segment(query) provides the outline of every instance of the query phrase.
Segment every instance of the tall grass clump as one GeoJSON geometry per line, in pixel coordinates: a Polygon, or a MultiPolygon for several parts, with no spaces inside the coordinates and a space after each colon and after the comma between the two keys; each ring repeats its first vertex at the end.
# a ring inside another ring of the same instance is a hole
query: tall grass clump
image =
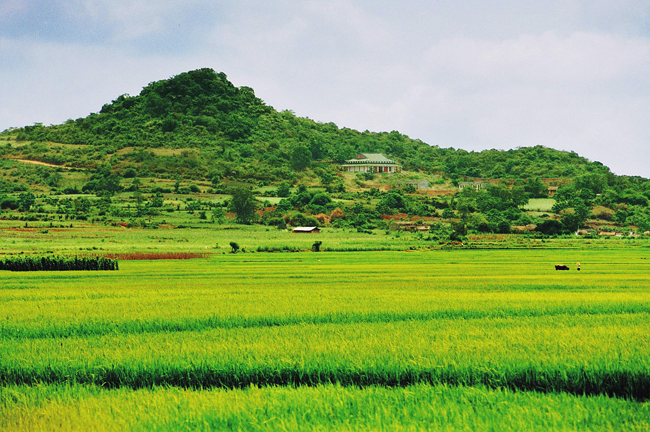
{"type": "Polygon", "coordinates": [[[98,270],[118,270],[118,260],[101,257],[72,257],[50,256],[46,257],[20,256],[0,260],[0,270],[19,271],[58,271],[87,270],[91,271],[98,270]]]}

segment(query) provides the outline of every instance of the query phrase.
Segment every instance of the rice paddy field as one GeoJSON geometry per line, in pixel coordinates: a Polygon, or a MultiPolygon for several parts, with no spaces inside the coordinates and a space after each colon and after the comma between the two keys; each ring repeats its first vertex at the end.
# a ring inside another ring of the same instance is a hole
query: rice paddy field
{"type": "Polygon", "coordinates": [[[451,431],[574,430],[648,431],[650,422],[650,248],[618,242],[604,248],[263,253],[216,254],[188,260],[123,260],[116,271],[0,272],[0,429],[9,431],[92,430],[447,430],[451,431]],[[571,271],[554,271],[557,263],[569,264],[571,271]]]}

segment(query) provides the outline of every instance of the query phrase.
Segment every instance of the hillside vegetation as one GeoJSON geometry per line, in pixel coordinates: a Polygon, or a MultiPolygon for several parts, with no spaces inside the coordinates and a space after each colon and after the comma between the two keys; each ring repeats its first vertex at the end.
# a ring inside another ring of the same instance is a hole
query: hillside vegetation
{"type": "Polygon", "coordinates": [[[288,111],[279,112],[256,97],[251,87],[235,87],[224,74],[202,68],[147,85],[138,96],[123,95],[86,117],[51,126],[39,124],[4,131],[0,136],[0,212],[8,211],[8,217],[50,221],[54,218],[88,218],[111,223],[138,218],[154,216],[181,211],[224,222],[229,209],[239,223],[259,222],[273,226],[316,224],[355,228],[362,231],[391,228],[388,219],[428,220],[432,230],[446,233],[438,237],[459,240],[469,233],[511,233],[517,226],[546,235],[567,234],[586,227],[613,232],[650,231],[650,180],[638,177],[617,176],[599,162],[591,162],[575,153],[537,147],[475,152],[432,146],[396,132],[361,132],[299,117],[288,111]],[[337,164],[362,152],[383,153],[402,164],[404,173],[385,175],[341,173],[337,164]],[[242,208],[222,198],[241,186],[255,189],[242,208]],[[546,202],[544,211],[523,211],[529,199],[547,198],[549,186],[559,187],[552,202],[546,202]],[[96,198],[39,198],[33,193],[77,195],[94,194],[96,198]],[[480,191],[470,187],[458,193],[460,181],[482,181],[480,191]],[[414,184],[429,183],[428,191],[418,191],[414,184]],[[262,197],[263,204],[251,197],[262,197]]]}
{"type": "Polygon", "coordinates": [[[538,177],[574,177],[588,173],[611,174],[601,163],[588,161],[574,153],[563,152],[539,146],[506,151],[494,150],[479,152],[439,148],[408,137],[396,131],[379,133],[361,132],[296,116],[289,111],[279,112],[259,99],[249,87],[236,87],[222,74],[207,68],[180,74],[167,80],[154,82],[145,87],[138,96],[123,95],[102,107],[100,112],[59,125],[45,126],[38,124],[4,132],[4,136],[13,136],[20,142],[47,142],[82,145],[57,154],[56,161],[79,166],[97,165],[106,161],[104,156],[109,155],[115,165],[125,167],[130,164],[161,175],[178,174],[189,177],[213,178],[217,175],[240,179],[274,180],[291,179],[298,164],[296,153],[306,148],[309,163],[341,162],[361,152],[381,152],[400,161],[406,170],[419,170],[445,173],[452,177],[465,176],[469,177],[522,179],[538,177]],[[164,157],[146,150],[154,148],[193,149],[184,154],[164,157]]]}

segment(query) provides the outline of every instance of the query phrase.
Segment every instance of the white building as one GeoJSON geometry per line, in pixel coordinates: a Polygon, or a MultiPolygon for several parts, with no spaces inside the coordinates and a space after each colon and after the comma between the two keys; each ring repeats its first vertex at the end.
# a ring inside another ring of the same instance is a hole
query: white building
{"type": "Polygon", "coordinates": [[[342,167],[345,172],[362,172],[385,173],[390,173],[401,172],[401,166],[394,161],[387,158],[382,154],[372,153],[360,153],[354,159],[346,160],[342,167]]]}

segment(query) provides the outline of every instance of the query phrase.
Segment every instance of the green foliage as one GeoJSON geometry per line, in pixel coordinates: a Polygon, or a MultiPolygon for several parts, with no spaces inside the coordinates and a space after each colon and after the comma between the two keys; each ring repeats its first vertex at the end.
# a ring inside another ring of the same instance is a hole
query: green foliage
{"type": "Polygon", "coordinates": [[[278,187],[276,193],[277,196],[280,197],[285,198],[290,196],[291,194],[291,185],[286,182],[282,182],[278,187]]]}
{"type": "Polygon", "coordinates": [[[226,218],[222,207],[217,206],[212,209],[212,213],[211,217],[213,222],[217,224],[223,224],[226,222],[226,218]]]}
{"type": "Polygon", "coordinates": [[[307,147],[303,146],[298,146],[293,149],[291,156],[291,166],[296,170],[300,171],[310,167],[311,163],[312,156],[311,152],[307,147]]]}
{"type": "Polygon", "coordinates": [[[0,270],[19,271],[70,271],[89,270],[93,271],[104,270],[118,270],[118,264],[117,260],[101,257],[71,257],[49,256],[38,257],[32,256],[20,256],[18,257],[11,257],[0,261],[0,270]]]}
{"type": "Polygon", "coordinates": [[[540,179],[534,178],[536,179],[531,179],[526,182],[524,188],[525,192],[529,195],[530,198],[546,198],[548,193],[548,189],[546,185],[539,180],[540,179]]]}
{"type": "Polygon", "coordinates": [[[331,203],[332,199],[330,195],[326,193],[316,193],[318,194],[314,194],[310,201],[311,206],[312,205],[319,206],[325,206],[331,203]]]}
{"type": "Polygon", "coordinates": [[[229,206],[230,211],[235,213],[237,222],[243,224],[251,224],[256,215],[255,211],[257,207],[257,202],[251,190],[246,187],[239,187],[232,190],[232,199],[229,206]]]}
{"type": "Polygon", "coordinates": [[[105,165],[98,169],[96,173],[92,175],[90,181],[85,184],[82,188],[82,191],[87,192],[93,192],[97,194],[97,196],[104,195],[112,196],[122,190],[120,183],[120,177],[111,171],[111,166],[105,165]]]}
{"type": "MultiPolygon", "coordinates": [[[[278,218],[295,209],[306,215],[331,212],[335,206],[333,200],[349,200],[343,206],[348,217],[339,219],[335,224],[367,231],[382,226],[381,214],[407,213],[411,216],[438,216],[441,210],[445,219],[461,218],[468,229],[480,232],[508,233],[512,225],[538,223],[537,216],[525,215],[520,209],[530,197],[546,197],[546,184],[561,184],[553,209],[561,219],[563,233],[585,225],[593,205],[606,206],[605,214],[613,214],[612,223],[644,226],[648,217],[645,211],[650,199],[650,181],[637,177],[616,176],[600,163],[589,161],[572,152],[563,152],[539,146],[506,151],[494,150],[471,152],[430,146],[394,131],[387,133],[362,132],[297,117],[290,111],[278,112],[256,97],[251,88],[233,86],[224,74],[208,69],[199,69],[149,84],[136,96],[123,95],[103,107],[99,113],[51,127],[37,124],[12,131],[23,144],[1,147],[0,167],[6,175],[0,179],[0,207],[4,210],[20,207],[25,218],[46,208],[66,217],[82,218],[93,214],[112,217],[146,217],[164,211],[161,200],[147,200],[145,193],[168,193],[172,184],[152,186],[143,178],[177,179],[173,189],[176,194],[199,193],[199,182],[210,181],[216,193],[227,193],[230,182],[276,187],[275,196],[282,198],[275,213],[265,218],[278,218]],[[480,191],[467,188],[454,196],[441,199],[418,196],[413,186],[401,183],[400,175],[390,176],[368,173],[356,175],[357,184],[366,189],[370,180],[381,182],[388,178],[400,179],[389,186],[404,189],[360,194],[346,193],[345,186],[353,175],[337,173],[337,164],[360,152],[379,152],[399,161],[410,176],[435,173],[442,184],[472,181],[474,177],[509,179],[480,191]],[[126,207],[99,201],[54,203],[50,205],[19,205],[18,193],[56,189],[69,193],[88,192],[103,198],[120,194],[122,177],[135,179],[124,187],[136,194],[126,207]],[[71,183],[64,169],[29,166],[8,158],[35,160],[84,169],[71,183]],[[312,189],[303,188],[292,194],[291,184],[308,183],[312,189]],[[326,187],[327,194],[316,189],[319,183],[326,187]]],[[[249,224],[257,218],[247,209],[236,221],[249,224]]],[[[209,220],[211,208],[205,206],[194,209],[188,209],[209,220]]],[[[221,213],[211,218],[218,223],[227,222],[221,213]]],[[[263,189],[270,199],[274,190],[263,189]]]]}
{"type": "MultiPolygon", "coordinates": [[[[245,87],[236,88],[224,74],[208,69],[199,69],[149,84],[136,96],[123,95],[103,106],[100,112],[87,117],[48,127],[39,124],[14,131],[20,140],[91,145],[87,150],[71,150],[64,154],[46,156],[68,160],[86,168],[89,163],[77,159],[83,151],[96,167],[105,155],[112,154],[115,160],[132,160],[152,173],[180,174],[185,178],[207,178],[214,182],[214,173],[234,179],[295,180],[295,170],[307,169],[313,161],[342,162],[360,152],[380,152],[399,160],[406,170],[441,171],[458,180],[465,177],[529,179],[524,186],[528,195],[542,197],[544,192],[536,178],[545,177],[579,178],[580,187],[589,188],[597,193],[616,179],[607,168],[596,162],[590,162],[574,153],[562,152],[540,146],[506,151],[492,150],[477,152],[438,148],[395,132],[381,133],[360,132],[297,117],[289,111],[278,112],[256,97],[252,89],[245,87]],[[161,156],[145,151],[145,147],[190,148],[201,150],[197,158],[161,156]],[[116,155],[115,150],[126,147],[136,147],[132,153],[116,155]],[[144,153],[145,157],[131,159],[131,155],[144,153]]],[[[320,174],[323,185],[328,185],[333,180],[327,169],[320,174]]],[[[45,152],[34,147],[31,151],[35,160],[43,160],[45,152]]],[[[46,180],[56,183],[57,178],[46,180]]]]}
{"type": "Polygon", "coordinates": [[[30,192],[25,192],[18,195],[17,206],[19,211],[24,212],[29,212],[32,207],[35,203],[35,195],[30,192]]]}
{"type": "Polygon", "coordinates": [[[563,224],[559,221],[554,219],[548,219],[543,222],[537,226],[536,231],[542,233],[546,235],[556,235],[561,234],[564,228],[563,224]]]}
{"type": "Polygon", "coordinates": [[[15,210],[19,208],[19,204],[16,199],[12,197],[0,196],[0,209],[4,210],[8,209],[9,210],[15,210]]]}

